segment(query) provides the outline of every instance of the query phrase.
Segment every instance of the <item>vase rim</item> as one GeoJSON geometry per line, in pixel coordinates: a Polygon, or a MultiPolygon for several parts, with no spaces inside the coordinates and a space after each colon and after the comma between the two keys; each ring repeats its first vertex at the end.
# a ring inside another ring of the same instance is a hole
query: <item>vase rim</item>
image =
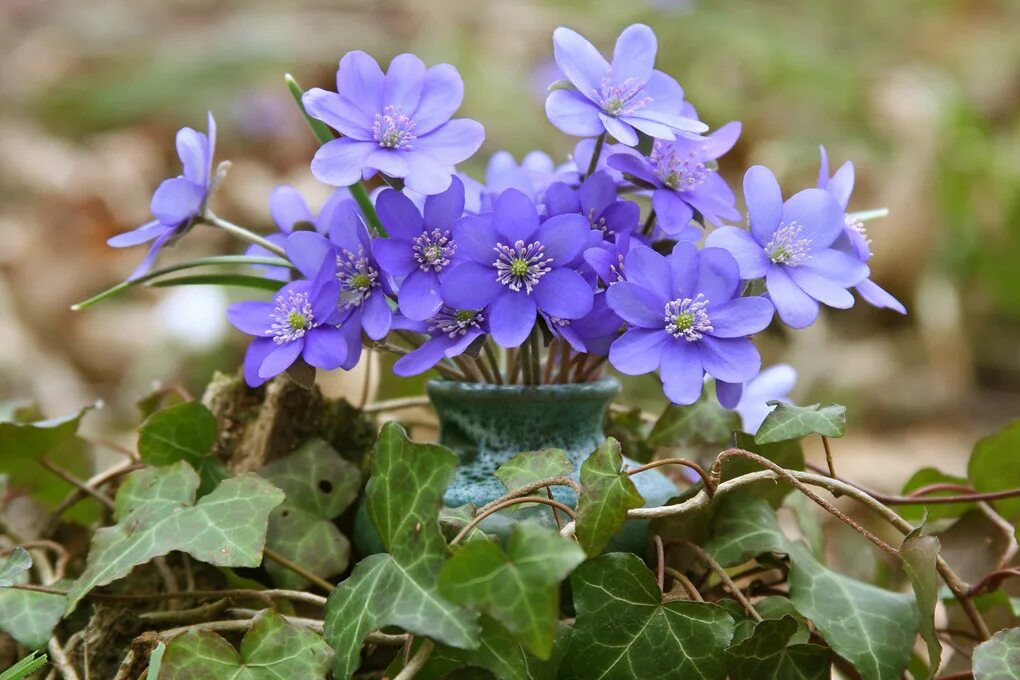
{"type": "Polygon", "coordinates": [[[510,384],[499,384],[432,379],[426,382],[426,391],[428,395],[459,396],[478,398],[511,396],[516,397],[549,398],[580,397],[584,398],[599,397],[606,398],[613,397],[620,392],[620,383],[616,378],[605,377],[596,381],[583,383],[565,383],[532,385],[510,384]]]}

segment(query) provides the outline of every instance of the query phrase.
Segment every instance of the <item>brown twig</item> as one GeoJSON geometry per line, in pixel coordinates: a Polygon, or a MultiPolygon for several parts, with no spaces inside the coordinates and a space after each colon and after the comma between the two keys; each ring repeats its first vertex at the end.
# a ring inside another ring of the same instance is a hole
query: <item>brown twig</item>
{"type": "Polygon", "coordinates": [[[666,565],[663,570],[673,578],[680,583],[683,588],[688,595],[690,599],[703,603],[704,599],[692,581],[682,572],[666,565]]]}
{"type": "Polygon", "coordinates": [[[486,338],[483,344],[482,350],[486,359],[490,365],[496,383],[501,385],[504,383],[498,359],[494,350],[491,345],[488,338],[486,338]]]}
{"type": "Polygon", "coordinates": [[[307,580],[327,592],[331,592],[335,590],[335,586],[331,583],[290,560],[272,549],[265,547],[263,551],[264,557],[269,559],[307,580]]]}
{"type": "Polygon", "coordinates": [[[664,592],[665,580],[665,562],[664,547],[661,537],[657,534],[652,537],[656,552],[656,577],[660,593],[664,592]]]}
{"type": "Polygon", "coordinates": [[[4,556],[12,552],[18,547],[27,550],[49,550],[57,556],[53,571],[53,576],[54,580],[58,581],[64,578],[68,561],[69,563],[70,556],[65,548],[57,542],[43,539],[27,541],[13,547],[0,549],[0,557],[4,556]]]}
{"type": "Polygon", "coordinates": [[[687,547],[694,551],[702,561],[706,563],[710,568],[728,588],[733,596],[756,622],[761,622],[763,619],[751,603],[731,579],[724,568],[701,547],[689,541],[686,543],[687,547]]]}
{"type": "Polygon", "coordinates": [[[392,680],[410,680],[426,663],[434,647],[434,643],[430,639],[426,639],[419,649],[411,659],[398,674],[392,680]]]}
{"type": "MultiPolygon", "coordinates": [[[[562,530],[563,526],[562,522],[559,516],[558,511],[555,506],[551,506],[551,512],[555,522],[558,530],[562,530]]],[[[555,500],[553,496],[551,488],[547,486],[545,489],[547,496],[550,500],[555,500]]]]}
{"type": "Polygon", "coordinates": [[[711,483],[709,475],[702,466],[695,462],[684,458],[675,457],[675,458],[660,459],[632,469],[627,470],[627,475],[634,475],[647,470],[666,465],[680,465],[694,470],[701,478],[704,484],[706,492],[710,498],[714,493],[714,485],[711,483]]]}
{"type": "MultiPolygon", "coordinates": [[[[923,497],[918,493],[924,489],[926,494],[936,492],[939,488],[922,487],[908,495],[891,495],[885,494],[848,480],[833,476],[824,469],[807,462],[806,468],[838,480],[863,492],[885,505],[920,505],[966,503],[1000,500],[1009,498],[1020,497],[1020,488],[991,492],[976,492],[947,496],[923,497]]],[[[959,486],[957,490],[971,488],[959,486]]],[[[930,485],[930,487],[939,487],[943,485],[930,485]]]]}
{"type": "Polygon", "coordinates": [[[63,648],[56,636],[52,636],[49,641],[47,647],[49,654],[49,661],[52,665],[59,673],[64,680],[80,680],[80,677],[65,653],[63,648]]]}
{"type": "Polygon", "coordinates": [[[42,457],[39,462],[43,467],[84,493],[93,497],[112,512],[115,507],[114,502],[108,497],[90,486],[67,471],[42,457]]]}
{"type": "MultiPolygon", "coordinates": [[[[144,467],[144,465],[130,462],[126,462],[98,473],[84,482],[85,486],[97,490],[119,477],[144,467]]],[[[59,524],[59,518],[67,510],[89,494],[77,487],[70,492],[52,513],[46,527],[43,532],[43,536],[52,536],[59,524]]]]}
{"type": "Polygon", "coordinates": [[[525,496],[508,498],[488,504],[469,522],[458,533],[450,542],[451,546],[457,544],[487,517],[492,514],[510,506],[523,503],[541,503],[561,510],[573,519],[575,514],[572,508],[560,502],[541,496],[525,496]]]}
{"type": "Polygon", "coordinates": [[[826,460],[829,472],[832,477],[837,477],[834,466],[834,461],[830,446],[829,438],[823,435],[821,437],[826,458],[826,460]]]}

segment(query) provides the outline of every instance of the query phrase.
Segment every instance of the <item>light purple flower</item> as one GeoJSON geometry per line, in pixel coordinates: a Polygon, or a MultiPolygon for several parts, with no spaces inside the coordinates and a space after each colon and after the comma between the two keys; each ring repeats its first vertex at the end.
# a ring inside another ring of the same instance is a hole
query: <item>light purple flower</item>
{"type": "Polygon", "coordinates": [[[764,297],[740,297],[740,278],[737,263],[727,251],[715,248],[698,249],[690,242],[679,242],[667,258],[648,247],[637,247],[626,256],[627,279],[610,287],[606,293],[609,306],[633,327],[612,343],[608,360],[623,374],[638,375],[659,370],[666,396],[676,404],[692,404],[700,397],[705,373],[716,379],[720,400],[733,406],[732,391],[719,389],[718,383],[742,384],[757,375],[760,367],[760,355],[747,336],[767,328],[773,316],[773,305],[764,297]]]}
{"type": "Polygon", "coordinates": [[[308,113],[341,133],[343,137],[326,143],[316,153],[311,165],[312,172],[321,181],[336,186],[350,185],[377,172],[404,180],[409,188],[424,194],[438,193],[449,187],[453,166],[471,156],[480,147],[485,133],[480,123],[467,119],[449,120],[463,100],[463,81],[452,65],[442,64],[427,69],[419,58],[410,54],[397,55],[385,75],[375,60],[364,52],[354,51],[345,55],[339,63],[336,93],[314,88],[304,93],[303,102],[308,113]]]}
{"type": "Polygon", "coordinates": [[[730,122],[702,140],[680,139],[673,142],[655,140],[649,157],[645,157],[632,150],[610,156],[608,161],[610,166],[653,188],[652,207],[655,212],[657,224],[666,235],[674,239],[695,241],[701,238],[701,230],[691,224],[695,211],[717,226],[722,226],[723,219],[738,219],[739,215],[734,206],[735,200],[734,194],[725,181],[709,164],[730,150],[736,142],[741,130],[740,123],[730,122]]]}
{"type": "Polygon", "coordinates": [[[466,210],[472,213],[489,212],[499,194],[508,189],[516,189],[527,196],[535,202],[540,203],[547,186],[556,181],[577,183],[578,174],[569,162],[556,166],[552,158],[544,152],[535,150],[528,153],[518,163],[512,154],[507,151],[498,151],[491,156],[487,165],[484,185],[476,181],[461,175],[466,191],[466,210]]]}
{"type": "Polygon", "coordinates": [[[498,196],[492,213],[465,216],[454,225],[453,233],[460,253],[466,260],[450,271],[441,286],[441,295],[445,303],[456,309],[480,309],[491,306],[489,320],[494,340],[503,347],[517,347],[525,340],[533,327],[539,310],[548,315],[563,319],[578,319],[591,311],[593,302],[593,288],[579,273],[567,266],[575,259],[588,238],[589,230],[587,219],[577,214],[555,216],[541,223],[534,203],[521,192],[511,188],[498,196]]]}
{"type": "Polygon", "coordinates": [[[764,370],[757,376],[745,384],[739,401],[734,409],[741,417],[744,431],[750,434],[756,434],[765,418],[775,407],[767,403],[772,400],[787,402],[789,393],[794,387],[797,376],[795,369],[787,364],[777,364],[764,370]]]}
{"type": "Polygon", "coordinates": [[[608,174],[598,171],[589,176],[576,189],[562,182],[556,182],[550,185],[543,196],[547,212],[550,216],[573,213],[580,213],[586,218],[592,231],[600,236],[592,245],[596,245],[602,240],[614,241],[625,234],[630,234],[637,226],[640,216],[640,208],[637,203],[619,198],[615,184],[608,174]]]}
{"type": "Polygon", "coordinates": [[[373,340],[381,340],[391,330],[392,312],[387,298],[393,294],[393,286],[389,275],[379,266],[373,254],[370,235],[352,199],[338,205],[335,217],[331,221],[328,238],[312,231],[299,231],[289,235],[285,248],[288,257],[305,277],[328,281],[337,280],[339,287],[336,307],[328,322],[340,326],[347,346],[347,358],[342,368],[349,368],[356,364],[361,352],[361,330],[373,340]]]}
{"type": "Polygon", "coordinates": [[[272,302],[246,301],[233,304],[228,310],[228,318],[233,325],[244,333],[255,336],[246,353],[244,360],[244,375],[248,385],[255,387],[288,369],[299,357],[313,367],[331,370],[340,367],[346,359],[346,347],[339,329],[325,322],[334,311],[338,289],[337,281],[327,281],[318,286],[307,280],[299,280],[286,285],[274,297],[272,302]]]}
{"type": "MultiPolygon", "coordinates": [[[[615,185],[619,186],[628,184],[620,172],[609,165],[608,160],[614,153],[621,153],[631,148],[625,145],[604,143],[596,164],[595,171],[605,172],[613,181],[615,185]]],[[[595,150],[596,139],[582,139],[576,144],[571,158],[576,170],[576,177],[586,173],[591,164],[591,160],[595,150]]],[[[577,180],[563,179],[570,183],[577,183],[577,180]]]]}
{"type": "Polygon", "coordinates": [[[677,133],[700,133],[709,129],[704,124],[679,114],[683,103],[683,90],[674,79],[653,68],[658,41],[649,26],[636,24],[625,29],[616,42],[612,63],[608,62],[591,43],[573,30],[562,27],[556,29],[553,36],[555,59],[561,71],[576,89],[555,89],[546,100],[546,113],[551,122],[566,134],[592,138],[606,132],[623,144],[634,146],[638,141],[638,131],[660,139],[674,140],[677,133]]]}
{"type": "Polygon", "coordinates": [[[763,166],[753,166],[744,176],[744,192],[751,232],[735,227],[724,227],[709,234],[705,245],[724,248],[734,256],[739,266],[741,279],[750,280],[764,277],[768,293],[782,321],[792,328],[805,328],[817,318],[820,302],[835,308],[850,308],[855,300],[847,289],[858,284],[868,276],[868,267],[852,256],[835,248],[834,244],[843,232],[843,211],[829,192],[814,188],[802,190],[784,203],[779,185],[771,171],[763,166]]]}
{"type": "MultiPolygon", "coordinates": [[[[820,147],[821,159],[818,182],[818,188],[828,190],[844,210],[844,231],[833,247],[848,253],[865,263],[870,260],[872,253],[864,222],[846,211],[854,185],[855,175],[853,163],[847,160],[830,179],[828,172],[828,160],[824,146],[820,147]]],[[[906,309],[901,302],[867,277],[853,288],[867,302],[875,307],[892,309],[902,314],[906,314],[906,309]]]]}
{"type": "Polygon", "coordinates": [[[423,211],[419,211],[411,199],[392,189],[387,189],[379,195],[376,205],[379,217],[391,237],[373,240],[373,251],[378,262],[387,273],[402,280],[399,286],[398,301],[400,311],[411,320],[420,321],[433,317],[440,309],[442,302],[439,293],[440,282],[457,262],[457,244],[451,231],[455,222],[463,215],[464,201],[464,187],[460,180],[455,177],[446,191],[425,198],[423,211]]]}
{"type": "Polygon", "coordinates": [[[183,166],[183,174],[163,181],[153,194],[150,209],[155,219],[134,230],[110,238],[107,243],[114,248],[129,247],[153,241],[145,257],[128,279],[134,279],[148,272],[162,247],[172,244],[193,226],[195,218],[203,213],[212,185],[212,164],[215,150],[216,132],[215,121],[210,111],[208,115],[208,136],[188,127],[178,130],[176,138],[177,152],[183,166]]]}
{"type": "Polygon", "coordinates": [[[420,374],[432,368],[445,357],[455,357],[463,353],[481,336],[488,332],[487,310],[459,310],[444,306],[437,314],[427,321],[413,321],[399,315],[394,317],[394,328],[426,334],[430,336],[421,346],[396,361],[392,369],[396,375],[406,377],[420,374]]]}

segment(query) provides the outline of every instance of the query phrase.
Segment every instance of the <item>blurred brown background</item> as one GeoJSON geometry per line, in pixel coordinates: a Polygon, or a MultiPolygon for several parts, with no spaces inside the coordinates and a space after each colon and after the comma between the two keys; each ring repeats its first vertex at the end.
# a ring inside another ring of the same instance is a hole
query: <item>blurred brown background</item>
{"type": "MultiPolygon", "coordinates": [[[[219,159],[231,159],[234,168],[215,201],[218,214],[256,229],[270,229],[267,198],[276,183],[295,183],[316,207],[328,193],[307,171],[314,143],[287,94],[281,75],[291,71],[304,86],[332,86],[337,59],[349,49],[366,49],[384,63],[399,52],[414,51],[428,63],[449,62],[459,67],[468,89],[461,113],[485,123],[486,147],[465,169],[480,177],[488,154],[505,147],[519,156],[536,147],[563,159],[576,141],[560,134],[543,117],[543,87],[551,81],[551,31],[568,24],[608,51],[621,28],[638,21],[653,25],[660,38],[659,67],[675,75],[705,120],[715,126],[734,119],[744,121],[744,136],[721,168],[735,188],[748,164],[765,163],[776,171],[788,192],[814,184],[821,143],[835,163],[853,159],[859,178],[851,209],[891,208],[892,217],[868,225],[874,243],[873,276],[908,305],[909,317],[860,305],[848,312],[828,312],[807,332],[772,334],[761,344],[768,362],[787,361],[799,369],[798,401],[836,400],[848,405],[852,427],[836,451],[861,481],[892,489],[921,464],[961,470],[973,440],[1020,412],[1020,4],[1015,0],[773,0],[651,0],[579,2],[480,0],[209,1],[186,0],[2,0],[0,15],[0,400],[31,399],[53,416],[100,397],[110,406],[92,421],[95,428],[124,433],[137,423],[132,404],[157,381],[199,391],[214,370],[234,370],[246,340],[228,328],[222,312],[234,292],[202,288],[139,291],[85,312],[71,313],[68,305],[127,276],[143,252],[107,250],[105,239],[148,220],[148,200],[159,179],[179,173],[172,134],[184,124],[204,129],[204,112],[211,108],[220,123],[219,159]]],[[[204,229],[164,255],[163,262],[236,247],[204,229]]],[[[364,370],[330,378],[329,390],[360,399],[364,370]]],[[[662,407],[650,378],[629,383],[629,392],[650,410],[662,407]]],[[[380,397],[412,393],[419,384],[398,382],[378,371],[380,397]]]]}

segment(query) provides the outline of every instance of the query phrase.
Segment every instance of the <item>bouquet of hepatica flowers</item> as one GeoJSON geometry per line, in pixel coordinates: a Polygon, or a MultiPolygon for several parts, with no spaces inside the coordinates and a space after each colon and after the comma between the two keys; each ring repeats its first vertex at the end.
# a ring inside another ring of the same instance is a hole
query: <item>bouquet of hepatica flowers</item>
{"type": "Polygon", "coordinates": [[[769,168],[754,165],[743,176],[744,227],[734,194],[716,163],[739,140],[740,124],[733,121],[715,129],[701,120],[675,79],[655,68],[656,38],[650,27],[634,24],[619,36],[610,61],[577,32],[561,27],[553,35],[554,56],[563,78],[552,85],[544,108],[552,125],[580,139],[571,158],[559,165],[537,150],[518,164],[506,151],[493,154],[484,183],[458,172],[456,166],[478,151],[485,137],[481,123],[454,116],[463,99],[463,81],[451,64],[427,66],[413,54],[397,55],[386,70],[364,52],[350,52],[340,60],[335,91],[290,86],[322,145],[310,163],[313,176],[338,189],[316,215],[293,187],[277,187],[268,202],[279,232],[262,236],[215,216],[209,203],[227,165],[214,166],[215,124],[210,113],[207,134],[185,127],[176,138],[184,174],[161,183],[152,199],[153,221],[109,241],[115,248],[150,243],[142,265],[117,291],[193,266],[251,265],[258,275],[189,276],[177,282],[240,284],[275,291],[271,300],[240,301],[227,311],[232,325],[253,338],[244,360],[244,378],[254,387],[283,372],[307,378],[314,369],[351,369],[366,347],[399,355],[393,370],[404,377],[432,370],[454,380],[527,385],[592,381],[609,366],[631,376],[658,371],[666,396],[676,404],[696,402],[706,376],[713,377],[720,402],[732,408],[761,369],[761,358],[751,338],[776,320],[798,330],[815,322],[821,305],[849,309],[857,295],[873,305],[905,312],[901,304],[869,279],[869,242],[862,222],[884,212],[847,213],[855,176],[849,161],[830,176],[823,148],[818,185],[785,195],[769,168]],[[152,271],[162,249],[202,224],[223,228],[251,244],[244,256],[216,256],[152,271]]]}

